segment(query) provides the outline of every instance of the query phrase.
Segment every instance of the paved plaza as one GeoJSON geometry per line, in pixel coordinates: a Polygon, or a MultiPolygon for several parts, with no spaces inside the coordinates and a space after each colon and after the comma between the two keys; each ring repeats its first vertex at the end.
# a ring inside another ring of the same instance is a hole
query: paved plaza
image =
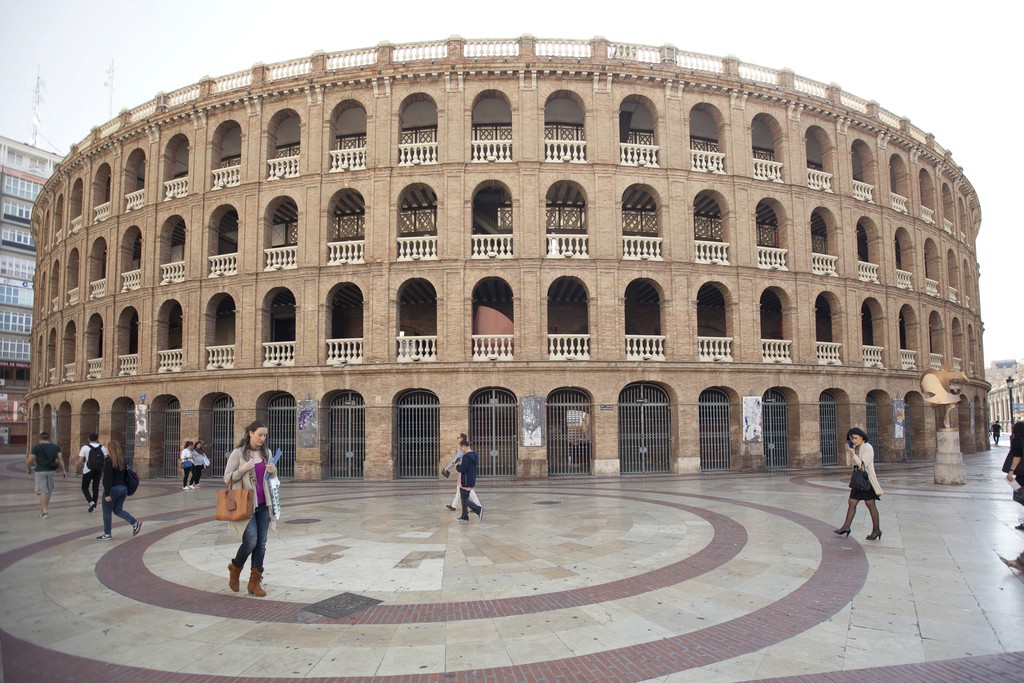
{"type": "Polygon", "coordinates": [[[967,457],[967,486],[935,486],[930,462],[880,466],[882,539],[866,541],[871,523],[862,505],[848,539],[834,536],[846,508],[848,469],[785,471],[756,475],[718,474],[480,482],[484,519],[461,523],[445,508],[454,487],[449,481],[284,483],[282,519],[269,541],[262,599],[228,590],[226,567],[239,542],[213,515],[217,478],[184,492],[176,480],[147,480],[125,507],[145,524],[139,537],[115,517],[114,541],[99,541],[101,512],[89,514],[76,480],[59,481],[48,519],[42,519],[21,456],[0,456],[0,635],[4,681],[167,681],[308,680],[477,682],[659,681],[673,683],[758,680],[845,681],[1024,681],[1024,577],[998,560],[1024,550],[1024,533],[1014,529],[1023,513],[998,471],[1006,447],[967,457]]]}

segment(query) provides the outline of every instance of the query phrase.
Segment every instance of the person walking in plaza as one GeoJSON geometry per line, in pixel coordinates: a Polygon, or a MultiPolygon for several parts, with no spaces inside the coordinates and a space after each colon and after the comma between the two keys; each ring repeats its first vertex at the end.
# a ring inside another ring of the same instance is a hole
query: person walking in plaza
{"type": "Polygon", "coordinates": [[[54,487],[56,473],[59,472],[63,479],[67,479],[61,452],[59,446],[50,442],[48,432],[40,432],[39,441],[31,450],[25,461],[26,474],[31,474],[33,466],[35,470],[35,492],[38,497],[41,511],[39,517],[48,519],[48,506],[54,487]]]}
{"type": "Polygon", "coordinates": [[[873,464],[874,456],[872,447],[868,440],[867,434],[859,427],[852,427],[847,434],[847,441],[846,458],[847,464],[863,470],[867,473],[871,486],[870,490],[864,491],[857,490],[851,487],[846,518],[842,527],[833,531],[837,534],[849,536],[852,522],[856,513],[857,506],[860,501],[864,501],[868,509],[872,523],[872,532],[865,540],[876,540],[881,538],[882,534],[879,523],[879,516],[876,504],[883,492],[877,479],[873,464]]]}
{"type": "Polygon", "coordinates": [[[108,454],[107,449],[99,443],[98,433],[90,433],[88,443],[82,446],[78,455],[78,459],[82,466],[82,482],[81,486],[83,494],[89,504],[88,511],[93,513],[99,501],[99,486],[102,476],[103,464],[108,454]]]}
{"type": "Polygon", "coordinates": [[[123,508],[128,493],[125,475],[127,468],[123,450],[119,442],[113,441],[109,443],[108,456],[105,460],[102,467],[103,497],[103,515],[104,533],[96,540],[112,540],[112,514],[120,517],[132,526],[132,536],[138,535],[143,524],[135,518],[123,508]]]}
{"type": "Polygon", "coordinates": [[[189,484],[189,488],[196,489],[200,488],[200,481],[203,473],[208,462],[208,459],[205,454],[204,445],[202,441],[196,441],[192,448],[192,458],[191,479],[189,484]]]}
{"type": "MultiPolygon", "coordinates": [[[[1024,486],[1024,421],[1018,421],[1012,425],[1010,436],[1010,448],[1004,463],[1003,471],[1006,472],[1006,478],[1009,483],[1015,481],[1019,485],[1024,486]]],[[[1024,531],[1024,521],[1014,528],[1024,531]]]]}
{"type": "Polygon", "coordinates": [[[459,445],[462,456],[456,468],[460,473],[460,481],[461,515],[457,520],[465,522],[469,521],[467,508],[478,515],[478,519],[482,520],[482,506],[470,500],[470,494],[474,492],[477,470],[478,458],[467,440],[462,440],[459,445]]]}
{"type": "Polygon", "coordinates": [[[182,490],[190,490],[193,488],[189,482],[194,464],[194,456],[192,448],[193,441],[186,441],[180,455],[180,466],[183,472],[183,485],[182,490]]]}
{"type": "MultiPolygon", "coordinates": [[[[461,443],[468,440],[468,436],[464,433],[460,433],[456,440],[457,445],[455,453],[452,460],[443,468],[443,471],[450,473],[461,460],[462,456],[461,443]]],[[[461,490],[459,477],[457,477],[455,489],[453,498],[450,504],[446,504],[447,508],[452,511],[456,511],[461,499],[461,490]]],[[[474,490],[470,494],[470,500],[477,505],[481,505],[474,490]]]]}
{"type": "Polygon", "coordinates": [[[255,490],[255,497],[253,515],[245,522],[229,522],[229,529],[241,535],[241,543],[234,558],[229,562],[229,588],[236,593],[240,588],[240,575],[247,560],[251,559],[251,569],[247,587],[248,594],[260,597],[267,596],[261,585],[263,575],[267,540],[269,529],[276,528],[276,521],[270,512],[271,494],[269,482],[270,475],[276,474],[276,467],[271,462],[271,453],[267,446],[268,430],[265,424],[260,421],[255,421],[246,427],[245,433],[238,445],[230,454],[225,469],[224,482],[229,485],[240,482],[243,488],[255,490]]]}
{"type": "Polygon", "coordinates": [[[1000,424],[998,421],[994,421],[991,426],[991,433],[994,441],[994,445],[998,446],[1001,434],[1002,429],[1000,424]]]}

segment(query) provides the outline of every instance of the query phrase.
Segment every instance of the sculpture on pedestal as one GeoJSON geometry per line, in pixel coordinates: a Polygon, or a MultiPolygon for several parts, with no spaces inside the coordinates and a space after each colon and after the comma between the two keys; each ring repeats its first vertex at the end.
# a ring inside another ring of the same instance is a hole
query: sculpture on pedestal
{"type": "Polygon", "coordinates": [[[960,403],[961,383],[969,381],[962,372],[953,370],[945,364],[941,369],[929,369],[923,372],[920,384],[925,399],[931,406],[945,406],[943,425],[936,433],[936,443],[937,447],[934,479],[936,484],[966,484],[966,475],[959,443],[959,430],[950,424],[951,411],[960,403]]]}

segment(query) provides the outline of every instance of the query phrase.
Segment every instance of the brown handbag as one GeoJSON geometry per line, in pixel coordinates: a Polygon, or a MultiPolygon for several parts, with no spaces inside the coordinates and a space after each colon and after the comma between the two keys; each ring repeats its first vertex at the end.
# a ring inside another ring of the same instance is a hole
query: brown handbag
{"type": "Polygon", "coordinates": [[[229,481],[225,489],[218,492],[216,502],[216,513],[215,518],[220,521],[245,521],[252,517],[254,509],[254,490],[241,487],[237,489],[233,489],[233,481],[229,481]]]}

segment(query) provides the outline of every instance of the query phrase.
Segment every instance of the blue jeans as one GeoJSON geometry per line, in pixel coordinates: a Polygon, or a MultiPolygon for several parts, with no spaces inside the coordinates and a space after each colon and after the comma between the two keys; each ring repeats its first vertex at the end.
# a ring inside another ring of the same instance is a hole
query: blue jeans
{"type": "Polygon", "coordinates": [[[112,513],[123,519],[134,526],[138,521],[130,514],[122,509],[127,495],[127,488],[123,485],[115,485],[111,487],[110,496],[110,501],[103,500],[103,512],[104,534],[111,535],[112,521],[112,513]]]}
{"type": "Polygon", "coordinates": [[[243,568],[247,559],[251,556],[251,568],[262,573],[270,520],[269,507],[265,504],[256,506],[253,517],[249,521],[242,536],[242,540],[233,562],[236,567],[243,568]]]}

